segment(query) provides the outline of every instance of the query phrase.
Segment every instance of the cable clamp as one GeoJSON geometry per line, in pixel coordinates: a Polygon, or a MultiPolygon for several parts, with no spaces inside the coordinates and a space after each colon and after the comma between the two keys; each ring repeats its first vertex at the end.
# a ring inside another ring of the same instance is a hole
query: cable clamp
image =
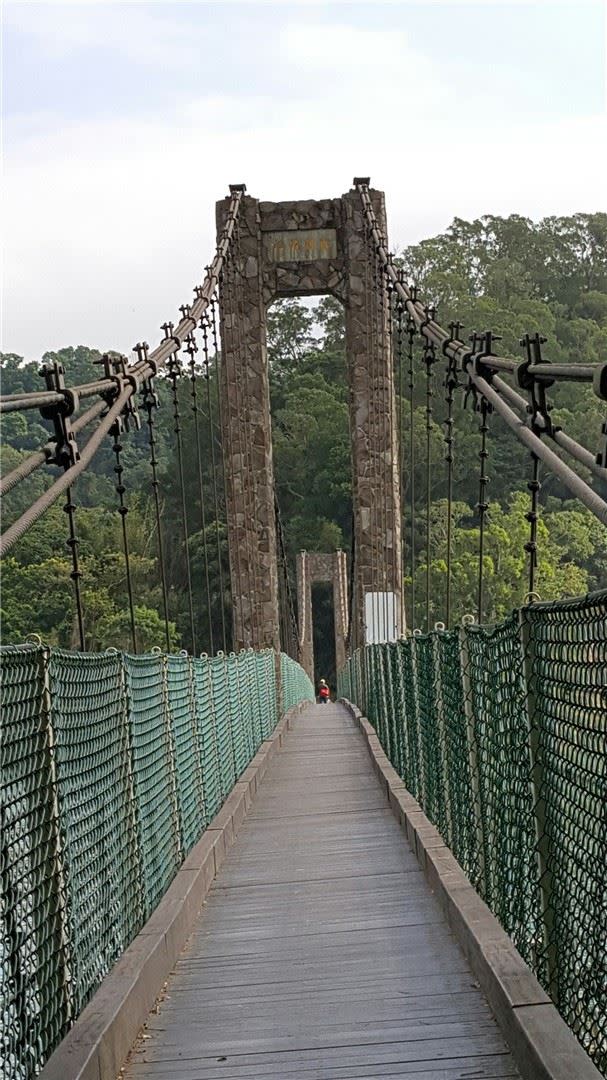
{"type": "Polygon", "coordinates": [[[171,322],[167,322],[161,325],[161,329],[164,335],[163,341],[172,341],[174,344],[174,348],[173,352],[177,352],[181,346],[181,339],[174,332],[174,324],[171,322]]]}
{"type": "Polygon", "coordinates": [[[55,447],[50,456],[47,456],[47,463],[61,466],[66,470],[73,466],[79,459],[80,455],[70,419],[79,406],[78,392],[65,386],[65,371],[63,365],[56,360],[51,363],[44,363],[39,373],[45,380],[47,390],[56,392],[62,396],[62,401],[54,405],[42,407],[40,411],[42,417],[53,421],[54,435],[50,441],[54,443],[55,447]]]}
{"type": "Polygon", "coordinates": [[[527,408],[530,415],[530,428],[539,438],[543,434],[551,436],[556,432],[550,416],[550,407],[547,402],[546,391],[549,386],[553,385],[554,379],[546,382],[535,377],[533,373],[533,367],[538,364],[551,362],[542,358],[542,345],[546,342],[546,338],[537,333],[532,336],[527,333],[520,340],[521,347],[525,349],[526,358],[517,368],[517,380],[519,387],[527,392],[529,400],[527,408]]]}
{"type": "Polygon", "coordinates": [[[460,333],[463,328],[463,324],[458,321],[449,323],[449,337],[442,344],[442,351],[448,362],[446,371],[444,384],[446,389],[451,392],[457,388],[459,384],[458,377],[458,359],[456,351],[447,353],[448,348],[458,342],[460,333]]]}
{"type": "Polygon", "coordinates": [[[491,330],[480,334],[476,332],[470,335],[471,349],[462,355],[461,362],[462,368],[468,376],[468,381],[464,394],[464,407],[466,407],[468,400],[472,400],[476,412],[484,408],[487,413],[493,413],[493,407],[484,397],[474,383],[471,377],[472,372],[489,383],[493,382],[494,372],[482,361],[493,355],[493,343],[502,339],[500,335],[495,335],[491,330]]]}
{"type": "Polygon", "coordinates": [[[149,356],[149,346],[147,342],[142,342],[135,345],[133,349],[137,356],[137,362],[144,364],[151,368],[152,375],[149,376],[147,381],[151,382],[152,378],[157,375],[158,369],[158,365],[156,361],[149,356]]]}
{"type": "Polygon", "coordinates": [[[132,429],[140,430],[141,424],[136,402],[135,394],[139,391],[141,384],[139,376],[128,370],[127,361],[125,355],[112,355],[107,353],[102,356],[101,360],[95,362],[103,365],[106,378],[112,381],[114,387],[102,395],[109,408],[120,395],[126,386],[131,386],[133,390],[120,414],[117,418],[110,431],[111,435],[117,435],[132,429]]]}

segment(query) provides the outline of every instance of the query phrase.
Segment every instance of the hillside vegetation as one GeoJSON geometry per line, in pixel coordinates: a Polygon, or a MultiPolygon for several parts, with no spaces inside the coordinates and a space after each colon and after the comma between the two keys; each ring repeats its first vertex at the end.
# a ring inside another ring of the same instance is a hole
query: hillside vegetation
{"type": "MultiPolygon", "coordinates": [[[[553,361],[586,362],[607,361],[607,215],[599,213],[532,222],[519,217],[486,217],[474,222],[456,220],[447,232],[403,251],[399,261],[425,300],[436,304],[442,325],[457,317],[469,331],[491,329],[501,336],[500,351],[521,358],[520,336],[538,331],[547,338],[545,357],[553,361]]],[[[299,550],[350,550],[352,510],[343,314],[337,302],[324,297],[314,309],[292,300],[275,304],[268,316],[276,480],[281,510],[291,557],[299,550]]],[[[91,649],[129,646],[123,559],[110,439],[75,486],[87,643],[91,649]]],[[[32,631],[48,642],[68,646],[75,644],[65,517],[61,501],[21,540],[5,563],[2,584],[2,642],[20,642],[32,631]]],[[[520,478],[530,476],[529,454],[515,442],[497,418],[491,417],[489,443],[490,506],[485,565],[488,619],[498,620],[524,599],[527,588],[526,557],[528,493],[520,478]]],[[[537,588],[543,599],[579,594],[604,585],[607,579],[607,538],[604,528],[544,471],[542,479],[537,588]]],[[[431,621],[444,617],[446,521],[442,374],[437,366],[431,446],[432,550],[424,551],[426,434],[424,368],[418,356],[414,415],[416,568],[418,607],[409,622],[424,627],[423,582],[429,553],[433,596],[431,621]]],[[[146,426],[124,438],[123,462],[138,630],[142,649],[163,644],[163,625],[146,426]]],[[[478,416],[470,406],[462,410],[458,399],[456,424],[453,601],[455,618],[475,609],[478,477],[478,416]]],[[[162,406],[156,419],[173,645],[190,649],[184,551],[170,389],[165,378],[156,380],[162,406]]],[[[210,648],[198,479],[188,380],[184,379],[180,391],[185,454],[189,537],[195,599],[200,615],[197,648],[210,648]]],[[[605,405],[587,387],[567,383],[550,389],[554,419],[592,451],[598,450],[605,405]]],[[[48,439],[49,425],[33,413],[4,416],[2,466],[4,473],[48,439]]],[[[209,424],[203,420],[204,486],[214,645],[219,648],[221,603],[214,515],[209,424]]],[[[47,354],[44,360],[60,359],[72,385],[98,376],[98,351],[81,346],[47,354]]],[[[3,394],[42,388],[36,366],[6,353],[1,360],[3,394]]],[[[3,523],[8,524],[49,481],[42,470],[6,498],[3,523]]],[[[402,517],[405,538],[410,533],[409,402],[405,395],[400,411],[406,450],[402,517]]],[[[320,637],[331,625],[327,597],[317,605],[320,637]]],[[[318,656],[324,672],[331,675],[331,648],[323,643],[318,656]]],[[[220,548],[227,582],[226,532],[220,524],[220,548]]],[[[198,372],[199,398],[207,399],[203,371],[198,372]]]]}

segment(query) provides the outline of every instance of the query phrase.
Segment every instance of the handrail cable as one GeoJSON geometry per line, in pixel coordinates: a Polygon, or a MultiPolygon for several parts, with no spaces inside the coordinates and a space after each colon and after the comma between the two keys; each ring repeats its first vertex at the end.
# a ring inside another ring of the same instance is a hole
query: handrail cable
{"type": "MultiPolygon", "coordinates": [[[[408,286],[400,277],[391,261],[378,228],[367,184],[357,183],[365,214],[377,253],[385,273],[389,277],[421,334],[429,341],[440,347],[445,354],[454,358],[469,378],[471,383],[525,446],[549,467],[574,496],[580,500],[600,520],[607,525],[607,503],[543,442],[539,435],[511,409],[500,392],[506,385],[496,376],[490,384],[479,369],[518,371],[520,365],[511,360],[472,351],[456,338],[451,338],[434,318],[428,319],[421,301],[414,299],[408,286]]],[[[607,366],[598,364],[593,370],[593,388],[601,399],[607,394],[604,378],[597,378],[607,366]]],[[[567,445],[558,444],[574,456],[571,444],[575,444],[575,453],[584,456],[585,448],[566,437],[567,445]]],[[[549,366],[552,373],[553,365],[534,365],[540,367],[543,377],[549,366]]],[[[607,469],[601,469],[600,475],[607,479],[607,469]]]]}
{"type": "MultiPolygon", "coordinates": [[[[6,556],[16,541],[26,532],[89,465],[113,423],[126,407],[130,399],[146,379],[157,374],[159,368],[165,366],[188,335],[196,329],[203,313],[209,305],[217,287],[220,273],[231,244],[244,187],[231,187],[231,199],[225,226],[218,243],[216,253],[202,285],[195,289],[196,299],[169,336],[150,353],[139,357],[136,363],[125,367],[125,374],[99,381],[98,386],[103,387],[101,392],[116,395],[109,409],[76,460],[5,532],[0,539],[0,557],[6,556]]],[[[73,405],[78,392],[76,388],[56,393],[52,403],[65,405],[69,399],[73,405]]],[[[108,405],[105,401],[92,407],[100,412],[108,405]]],[[[11,482],[11,488],[27,474],[21,474],[11,482]]],[[[31,466],[30,472],[43,462],[31,466]]],[[[26,463],[22,462],[14,474],[26,463]]],[[[87,423],[95,417],[90,414],[87,423]]]]}

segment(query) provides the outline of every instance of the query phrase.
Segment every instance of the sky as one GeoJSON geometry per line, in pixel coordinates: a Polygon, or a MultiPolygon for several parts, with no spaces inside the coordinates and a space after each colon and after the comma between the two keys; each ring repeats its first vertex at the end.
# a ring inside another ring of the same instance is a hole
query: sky
{"type": "Polygon", "coordinates": [[[435,0],[420,2],[309,3],[155,2],[43,3],[3,0],[3,205],[4,237],[2,350],[38,360],[45,351],[80,344],[130,353],[136,341],[158,342],[160,323],[176,317],[179,305],[190,300],[214,251],[214,202],[227,194],[229,183],[246,183],[249,194],[266,200],[336,197],[349,189],[354,175],[369,175],[374,186],[386,191],[390,245],[395,250],[445,230],[454,217],[518,213],[532,218],[607,209],[606,8],[602,0],[511,2],[435,0]]]}

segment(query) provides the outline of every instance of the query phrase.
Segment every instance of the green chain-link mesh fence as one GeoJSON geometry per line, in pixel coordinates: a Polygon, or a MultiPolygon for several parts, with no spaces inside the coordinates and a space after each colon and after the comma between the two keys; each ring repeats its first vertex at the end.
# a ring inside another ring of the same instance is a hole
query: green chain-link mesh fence
{"type": "Polygon", "coordinates": [[[393,644],[368,646],[350,659],[339,679],[339,694],[358,704],[372,722],[389,757],[472,881],[545,987],[596,1065],[607,1074],[607,591],[577,601],[533,604],[492,629],[468,625],[452,631],[437,631],[393,644]]]}
{"type": "Polygon", "coordinates": [[[311,681],[301,666],[287,655],[282,653],[280,657],[282,697],[282,709],[284,713],[295,704],[303,700],[315,701],[315,691],[311,681]]]}
{"type": "MultiPolygon", "coordinates": [[[[0,649],[2,684],[1,750],[1,823],[0,866],[2,878],[0,954],[0,1076],[5,1080],[29,1080],[34,1077],[163,895],[188,851],[192,848],[263,741],[272,733],[278,718],[277,661],[273,650],[197,659],[182,655],[77,654],[28,645],[0,649]]],[[[300,667],[284,655],[280,661],[283,712],[300,700],[313,699],[313,688],[300,667]]]]}

